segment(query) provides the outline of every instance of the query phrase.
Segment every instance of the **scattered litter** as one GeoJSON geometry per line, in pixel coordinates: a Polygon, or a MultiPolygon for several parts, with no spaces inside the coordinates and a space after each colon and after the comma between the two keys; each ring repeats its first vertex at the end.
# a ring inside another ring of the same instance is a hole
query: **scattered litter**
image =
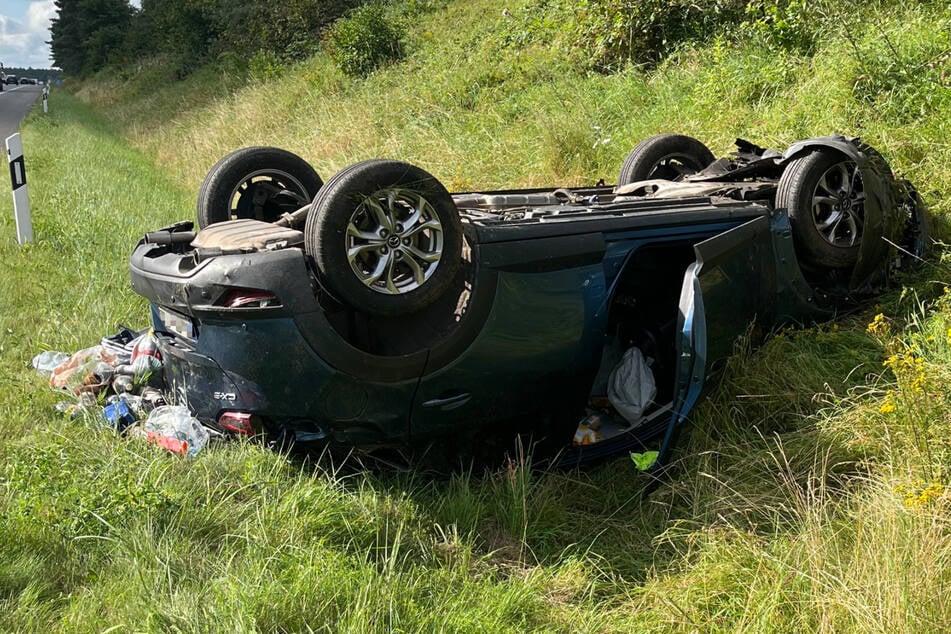
{"type": "Polygon", "coordinates": [[[145,435],[148,441],[174,452],[194,456],[206,446],[209,440],[209,433],[199,421],[193,417],[187,407],[175,405],[164,405],[151,411],[147,419],[138,427],[129,430],[136,435],[145,435]]]}
{"type": "Polygon", "coordinates": [[[95,386],[102,387],[102,378],[95,375],[95,371],[102,368],[100,362],[112,367],[116,360],[115,356],[98,345],[76,352],[63,362],[53,368],[50,374],[50,385],[55,389],[60,389],[72,392],[77,395],[83,391],[96,391],[95,386]]]}
{"type": "Polygon", "coordinates": [[[583,419],[579,424],[574,436],[573,443],[577,446],[584,446],[596,443],[601,440],[601,435],[599,432],[601,425],[601,418],[597,415],[590,415],[583,419]]]}
{"type": "Polygon", "coordinates": [[[132,376],[135,384],[140,384],[146,381],[152,373],[162,368],[162,360],[157,341],[151,329],[149,331],[136,339],[132,343],[132,348],[129,363],[116,366],[116,373],[132,376]]]}
{"type": "Polygon", "coordinates": [[[99,344],[70,354],[54,351],[43,351],[35,356],[32,363],[38,374],[50,377],[50,387],[71,395],[76,400],[57,403],[56,409],[74,419],[85,412],[91,413],[118,432],[145,437],[149,441],[172,452],[194,456],[208,444],[210,437],[221,438],[221,434],[206,428],[191,414],[186,406],[169,406],[164,391],[163,362],[157,339],[151,329],[135,331],[120,325],[115,335],[103,337],[99,344]]]}
{"type": "Polygon", "coordinates": [[[127,403],[122,400],[118,400],[109,404],[103,408],[103,413],[107,422],[118,431],[121,432],[137,421],[136,417],[130,409],[127,403]]]}
{"type": "Polygon", "coordinates": [[[32,366],[41,374],[48,375],[55,368],[68,359],[70,355],[66,353],[57,351],[45,351],[33,357],[32,366]]]}

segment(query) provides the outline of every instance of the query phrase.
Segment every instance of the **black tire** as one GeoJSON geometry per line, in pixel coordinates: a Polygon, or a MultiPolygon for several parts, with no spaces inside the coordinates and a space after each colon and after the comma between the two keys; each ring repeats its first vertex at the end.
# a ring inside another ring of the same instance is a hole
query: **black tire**
{"type": "Polygon", "coordinates": [[[922,199],[915,188],[909,181],[903,179],[897,182],[903,198],[902,207],[905,213],[905,228],[902,242],[904,250],[900,252],[903,262],[903,268],[912,268],[922,263],[927,255],[934,240],[932,219],[922,199]]]}
{"type": "Polygon", "coordinates": [[[437,179],[419,167],[393,160],[371,160],[355,164],[342,170],[323,187],[312,205],[305,224],[305,249],[316,265],[321,282],[338,299],[358,310],[381,316],[393,316],[414,313],[434,302],[449,287],[460,265],[463,239],[458,211],[449,193],[437,179]],[[375,211],[368,201],[376,202],[375,211]]]}
{"type": "Polygon", "coordinates": [[[712,163],[716,159],[711,151],[701,142],[691,137],[678,134],[660,134],[648,138],[642,141],[629,153],[621,167],[618,179],[618,186],[635,182],[652,179],[680,180],[685,176],[698,172],[712,163]]]}
{"type": "Polygon", "coordinates": [[[818,149],[795,159],[788,164],[779,180],[776,197],[776,207],[787,209],[794,240],[804,263],[813,267],[840,269],[852,267],[857,261],[863,233],[865,206],[865,190],[861,172],[855,161],[834,150],[818,149]]]}
{"type": "Polygon", "coordinates": [[[200,188],[197,204],[197,215],[199,227],[203,228],[209,225],[234,219],[255,219],[267,222],[275,222],[285,213],[290,213],[310,203],[316,195],[323,183],[313,167],[299,156],[282,149],[271,147],[250,147],[237,150],[225,156],[210,169],[200,188]]]}

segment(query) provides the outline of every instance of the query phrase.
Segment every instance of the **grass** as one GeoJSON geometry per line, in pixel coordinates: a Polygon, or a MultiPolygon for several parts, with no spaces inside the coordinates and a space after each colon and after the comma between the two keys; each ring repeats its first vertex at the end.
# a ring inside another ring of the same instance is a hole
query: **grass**
{"type": "Polygon", "coordinates": [[[76,87],[78,98],[53,90],[50,116],[31,115],[23,130],[37,242],[17,247],[10,198],[0,197],[0,616],[2,631],[488,631],[919,632],[951,629],[948,369],[951,365],[951,297],[945,291],[948,256],[939,250],[926,270],[864,310],[831,324],[780,331],[755,352],[740,345],[721,380],[697,409],[674,459],[671,478],[645,499],[646,480],[625,457],[584,472],[533,472],[517,462],[488,475],[472,473],[435,481],[416,474],[349,474],[297,464],[252,443],[215,447],[188,461],[114,435],[90,416],[71,421],[53,410],[58,399],[28,365],[40,349],[75,350],[93,344],[119,324],[145,326],[146,304],[128,288],[127,257],[141,233],[193,215],[195,191],[208,166],[236,146],[266,144],[286,147],[312,161],[324,178],[354,160],[386,155],[417,162],[455,189],[610,180],[630,147],[651,132],[680,131],[701,137],[719,154],[737,133],[778,148],[799,137],[838,131],[863,134],[920,187],[939,218],[948,213],[951,109],[941,55],[951,20],[946,8],[920,2],[853,26],[854,47],[833,29],[813,57],[720,40],[682,51],[650,73],[631,68],[612,76],[590,75],[540,44],[506,45],[504,20],[492,3],[476,0],[423,16],[408,32],[407,59],[362,81],[346,80],[320,55],[262,84],[243,86],[237,78],[212,72],[169,86],[141,84],[156,77],[108,78],[76,87]]]}

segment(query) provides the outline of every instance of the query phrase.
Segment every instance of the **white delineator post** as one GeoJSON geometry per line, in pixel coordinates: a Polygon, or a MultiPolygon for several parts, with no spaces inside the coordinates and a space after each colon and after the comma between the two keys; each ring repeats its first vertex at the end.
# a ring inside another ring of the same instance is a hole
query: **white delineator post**
{"type": "Polygon", "coordinates": [[[43,113],[48,113],[48,102],[49,86],[45,85],[43,89],[42,96],[43,113]]]}
{"type": "Polygon", "coordinates": [[[22,245],[33,240],[33,234],[26,183],[25,165],[23,156],[22,145],[19,132],[6,138],[6,147],[10,170],[16,227],[18,243],[22,245]]]}

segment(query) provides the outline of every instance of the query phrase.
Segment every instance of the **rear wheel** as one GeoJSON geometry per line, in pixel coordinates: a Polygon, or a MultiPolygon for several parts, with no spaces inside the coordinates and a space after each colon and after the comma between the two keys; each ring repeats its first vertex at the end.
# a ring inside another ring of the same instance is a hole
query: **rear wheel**
{"type": "Polygon", "coordinates": [[[856,162],[835,151],[819,149],[794,160],[788,164],[779,181],[776,197],[776,208],[787,208],[795,242],[807,264],[828,268],[847,268],[856,264],[863,235],[866,197],[862,174],[856,162]]]}
{"type": "Polygon", "coordinates": [[[240,149],[225,156],[210,169],[200,188],[197,205],[198,224],[202,228],[215,223],[236,219],[254,219],[266,222],[273,222],[311,202],[322,185],[322,181],[312,166],[300,157],[283,149],[271,147],[250,147],[240,149]]]}
{"type": "Polygon", "coordinates": [[[712,163],[716,159],[711,151],[700,141],[688,136],[676,134],[660,134],[648,138],[640,142],[627,156],[621,168],[618,179],[618,186],[635,182],[652,179],[680,180],[685,176],[698,172],[712,163]]]}
{"type": "Polygon", "coordinates": [[[305,248],[316,264],[321,282],[339,299],[356,309],[377,315],[392,316],[417,312],[434,302],[450,285],[460,265],[463,240],[458,212],[450,195],[439,181],[419,167],[392,160],[369,160],[345,168],[327,183],[312,204],[305,226],[305,248]]]}

